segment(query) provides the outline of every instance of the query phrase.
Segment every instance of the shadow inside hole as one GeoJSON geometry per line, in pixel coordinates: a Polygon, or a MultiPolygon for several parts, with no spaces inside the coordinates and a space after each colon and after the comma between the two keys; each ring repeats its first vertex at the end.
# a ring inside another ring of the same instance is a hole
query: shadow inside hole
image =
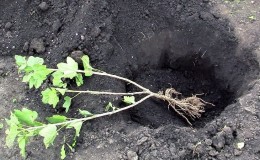
{"type": "MultiPolygon", "coordinates": [[[[207,105],[205,108],[205,113],[203,113],[201,118],[194,121],[189,118],[192,123],[194,127],[203,127],[204,125],[212,120],[222,112],[226,106],[232,102],[234,98],[234,94],[227,89],[222,87],[216,79],[213,67],[210,64],[210,60],[206,58],[201,58],[199,54],[192,54],[177,59],[173,66],[170,63],[166,57],[163,65],[158,69],[150,69],[137,74],[134,80],[148,88],[153,92],[164,91],[168,88],[173,88],[182,94],[181,97],[183,98],[198,94],[198,96],[204,100],[215,105],[216,106],[207,105]]],[[[145,102],[142,107],[132,110],[131,116],[133,120],[141,124],[155,128],[170,123],[174,123],[180,125],[185,125],[186,121],[177,114],[173,112],[173,109],[168,107],[166,102],[163,102],[159,100],[153,99],[153,100],[145,102]]],[[[128,90],[132,90],[131,88],[128,90]]],[[[167,55],[168,53],[164,54],[167,55]]]]}
{"type": "MultiPolygon", "coordinates": [[[[192,24],[188,29],[169,31],[171,30],[165,30],[152,38],[142,43],[139,51],[137,55],[138,63],[138,69],[133,71],[133,79],[151,90],[155,92],[168,88],[173,87],[185,97],[191,96],[197,94],[201,94],[200,98],[215,105],[214,107],[208,105],[201,118],[192,122],[195,127],[202,127],[207,123],[219,116],[224,109],[238,97],[242,94],[243,88],[251,79],[246,77],[253,77],[254,71],[258,69],[254,59],[245,59],[243,55],[237,55],[237,43],[233,34],[220,31],[212,28],[208,25],[201,25],[201,22],[192,24]]],[[[172,123],[178,125],[187,125],[187,123],[179,116],[168,109],[166,103],[155,101],[157,102],[147,100],[142,106],[133,110],[131,115],[133,120],[144,125],[150,126],[155,128],[162,125],[172,123]]]]}

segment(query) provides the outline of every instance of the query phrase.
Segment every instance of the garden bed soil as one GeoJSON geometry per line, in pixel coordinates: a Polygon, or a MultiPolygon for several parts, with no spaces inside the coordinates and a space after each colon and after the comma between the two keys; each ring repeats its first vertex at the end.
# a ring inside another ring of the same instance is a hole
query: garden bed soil
{"type": "MultiPolygon", "coordinates": [[[[133,160],[142,159],[146,160],[171,159],[260,159],[260,131],[259,122],[260,118],[259,99],[260,81],[258,80],[260,47],[260,19],[260,1],[202,0],[149,0],[130,0],[126,1],[118,0],[103,1],[87,0],[33,0],[18,1],[14,0],[3,0],[0,4],[0,109],[1,123],[5,124],[4,119],[8,117],[13,109],[25,107],[38,111],[41,118],[60,112],[68,117],[80,117],[77,112],[79,108],[88,110],[95,113],[100,113],[107,102],[113,100],[120,106],[120,97],[80,95],[73,100],[70,112],[66,114],[58,109],[42,104],[39,90],[29,89],[27,85],[21,82],[21,77],[17,72],[14,60],[14,55],[37,56],[44,58],[47,64],[52,67],[64,60],[68,56],[77,57],[74,51],[81,51],[89,55],[93,66],[102,70],[131,79],[156,92],[172,87],[181,92],[184,97],[199,94],[198,96],[216,106],[206,106],[206,111],[200,119],[191,120],[193,126],[189,126],[185,120],[169,108],[164,102],[154,99],[150,99],[130,110],[114,115],[90,121],[84,124],[75,151],[69,152],[66,159],[85,160],[96,160],[107,159],[111,160],[124,159],[133,160]],[[245,147],[238,149],[237,143],[244,143],[245,147]]],[[[54,145],[46,150],[40,137],[33,139],[27,148],[27,160],[59,159],[60,153],[60,147],[63,142],[63,136],[72,137],[73,131],[60,133],[54,145]]],[[[130,92],[136,90],[133,86],[113,79],[94,76],[90,79],[85,79],[85,85],[80,89],[105,90],[123,92],[130,92]]],[[[5,146],[5,134],[6,124],[0,131],[0,160],[13,160],[22,159],[17,148],[9,149],[5,146]]]]}

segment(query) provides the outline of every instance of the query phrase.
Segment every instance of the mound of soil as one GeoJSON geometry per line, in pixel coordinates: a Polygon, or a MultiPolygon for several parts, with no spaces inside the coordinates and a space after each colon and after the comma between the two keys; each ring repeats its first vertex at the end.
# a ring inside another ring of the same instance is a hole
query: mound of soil
{"type": "MultiPolygon", "coordinates": [[[[260,159],[260,135],[259,121],[260,117],[259,100],[260,81],[258,80],[260,47],[260,29],[259,12],[260,2],[256,1],[181,0],[130,0],[126,1],[118,0],[103,1],[87,0],[27,0],[23,1],[9,0],[2,0],[0,7],[0,105],[1,124],[14,108],[28,107],[39,112],[42,118],[59,112],[69,117],[78,117],[78,108],[87,109],[94,113],[102,112],[102,107],[111,99],[110,95],[105,97],[80,95],[74,99],[70,112],[66,114],[41,103],[40,90],[29,90],[27,86],[21,82],[16,69],[13,56],[19,54],[27,56],[31,55],[43,57],[49,66],[53,66],[62,61],[74,51],[82,51],[90,56],[92,65],[104,71],[129,78],[156,92],[172,87],[186,96],[197,94],[203,99],[216,105],[206,107],[206,111],[201,118],[192,121],[193,127],[189,126],[180,116],[168,108],[166,103],[153,99],[148,100],[132,109],[119,114],[94,120],[84,124],[79,141],[74,152],[70,152],[66,159],[88,160],[114,159],[143,160],[175,159],[260,159]],[[237,144],[242,142],[246,145],[242,148],[238,149],[237,144]]],[[[74,136],[70,133],[61,132],[55,146],[46,149],[39,139],[33,140],[27,148],[27,158],[32,160],[59,159],[59,148],[63,141],[63,136],[74,136]]],[[[86,79],[86,84],[80,89],[107,90],[125,92],[136,90],[132,86],[116,80],[94,76],[90,79],[86,79]]],[[[10,149],[5,147],[5,126],[0,132],[0,154],[1,160],[14,160],[21,159],[18,148],[10,149]]],[[[118,96],[114,101],[120,101],[118,96]]]]}

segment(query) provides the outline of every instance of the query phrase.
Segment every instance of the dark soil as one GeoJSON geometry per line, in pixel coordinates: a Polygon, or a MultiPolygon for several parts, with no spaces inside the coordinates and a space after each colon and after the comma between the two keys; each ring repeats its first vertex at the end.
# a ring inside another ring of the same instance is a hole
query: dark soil
{"type": "MultiPolygon", "coordinates": [[[[203,0],[149,0],[130,0],[126,1],[118,0],[103,1],[85,0],[26,0],[22,1],[8,0],[1,0],[0,7],[0,106],[1,124],[14,108],[27,107],[39,111],[41,118],[58,112],[65,113],[42,104],[40,98],[40,90],[29,90],[26,84],[22,83],[15,66],[13,56],[17,54],[39,56],[44,58],[49,66],[53,66],[62,61],[74,51],[82,51],[90,56],[92,65],[102,70],[132,79],[155,92],[171,87],[182,93],[184,97],[196,94],[203,99],[216,105],[206,107],[206,111],[201,118],[192,121],[194,126],[190,126],[164,103],[155,99],[150,99],[130,110],[119,114],[91,121],[84,124],[75,152],[70,152],[66,158],[79,160],[124,159],[133,160],[142,159],[149,160],[166,159],[260,159],[259,97],[260,83],[258,79],[260,47],[260,22],[259,1],[203,0]],[[238,150],[237,143],[245,142],[244,148],[238,150]]],[[[61,132],[55,146],[46,150],[40,138],[33,140],[27,148],[27,159],[34,160],[59,159],[60,147],[64,135],[71,137],[73,132],[61,132]]],[[[99,113],[103,110],[102,106],[111,100],[110,96],[103,97],[81,95],[74,99],[71,111],[66,116],[71,117],[78,117],[77,108],[87,109],[94,113],[99,113]]],[[[116,80],[94,76],[90,79],[86,79],[86,84],[80,89],[111,90],[120,92],[136,90],[132,86],[116,80]]],[[[11,149],[5,148],[5,126],[0,132],[0,160],[21,159],[18,148],[11,149]]],[[[112,99],[119,104],[120,97],[112,99]]]]}

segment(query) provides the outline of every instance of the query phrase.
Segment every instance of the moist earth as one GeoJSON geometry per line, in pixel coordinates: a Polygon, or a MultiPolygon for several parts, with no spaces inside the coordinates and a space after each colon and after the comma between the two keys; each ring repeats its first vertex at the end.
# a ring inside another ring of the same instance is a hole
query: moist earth
{"type": "MultiPolygon", "coordinates": [[[[122,159],[135,160],[180,159],[253,159],[260,159],[260,131],[259,122],[260,118],[259,99],[260,81],[258,80],[260,47],[260,11],[260,2],[245,0],[150,0],[130,0],[126,1],[118,0],[103,1],[87,0],[26,0],[22,1],[12,0],[2,0],[0,4],[0,108],[1,123],[4,123],[4,128],[0,130],[0,154],[1,160],[13,160],[22,159],[17,148],[9,149],[5,146],[5,133],[6,125],[3,119],[8,117],[13,109],[25,107],[38,111],[41,118],[57,113],[63,114],[69,117],[80,117],[77,112],[79,108],[88,110],[94,113],[100,113],[107,102],[112,100],[120,106],[120,97],[80,95],[74,99],[70,112],[66,114],[61,110],[42,104],[39,90],[29,89],[27,85],[21,82],[21,76],[17,74],[17,70],[14,60],[14,55],[37,56],[44,58],[46,63],[51,67],[71,56],[77,59],[82,52],[89,55],[93,66],[107,72],[126,77],[135,81],[156,92],[172,87],[181,93],[183,97],[196,95],[216,106],[208,105],[205,112],[200,119],[191,120],[193,125],[189,126],[185,120],[173,111],[163,102],[153,99],[148,100],[132,109],[118,114],[86,122],[83,127],[77,145],[74,150],[69,152],[66,159],[89,160],[109,159],[113,160],[122,159]],[[243,148],[238,148],[237,143],[245,143],[243,148]]],[[[72,137],[73,131],[59,132],[59,137],[53,146],[46,150],[40,137],[33,139],[27,148],[27,160],[59,159],[60,153],[60,147],[63,142],[63,136],[72,137]]],[[[86,89],[122,92],[130,92],[136,90],[134,87],[116,80],[94,76],[90,79],[85,79],[86,84],[79,89],[86,89]]],[[[49,85],[47,80],[43,86],[49,85]]]]}

